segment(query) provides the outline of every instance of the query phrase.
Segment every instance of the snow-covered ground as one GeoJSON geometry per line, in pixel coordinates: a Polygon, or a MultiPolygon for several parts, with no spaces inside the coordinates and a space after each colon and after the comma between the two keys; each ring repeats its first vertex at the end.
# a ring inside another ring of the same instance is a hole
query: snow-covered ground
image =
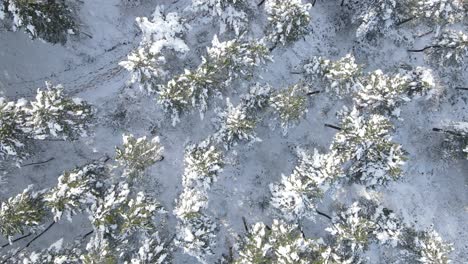
{"type": "MultiPolygon", "coordinates": [[[[20,168],[8,166],[2,169],[6,172],[5,182],[0,187],[2,200],[16,194],[32,183],[39,189],[53,186],[61,172],[105,155],[114,155],[115,146],[121,145],[122,133],[129,132],[139,136],[158,135],[165,149],[164,160],[151,167],[142,184],[147,192],[158,198],[169,213],[168,226],[174,230],[177,221],[172,214],[176,200],[182,191],[182,182],[184,149],[187,144],[200,142],[216,131],[212,124],[213,110],[217,105],[223,107],[225,100],[216,98],[211,101],[210,109],[202,121],[197,113],[182,115],[180,123],[173,127],[153,98],[128,87],[129,73],[117,64],[126,58],[127,54],[138,45],[141,35],[135,24],[135,16],[150,16],[156,5],[164,5],[167,11],[182,11],[191,1],[179,0],[144,1],[138,6],[123,5],[120,0],[83,1],[79,11],[82,29],[93,38],[82,35],[70,39],[66,45],[54,45],[31,39],[21,32],[0,32],[0,93],[9,99],[33,98],[38,87],[43,87],[46,80],[62,85],[69,94],[83,98],[98,109],[92,136],[72,142],[43,141],[37,143],[35,154],[24,163],[56,158],[48,163],[20,168]]],[[[402,179],[380,188],[385,206],[394,210],[405,222],[422,230],[432,224],[445,240],[453,243],[455,249],[451,256],[455,263],[467,263],[468,256],[468,160],[448,158],[443,153],[443,135],[431,131],[447,120],[468,121],[468,92],[453,88],[468,83],[467,65],[451,70],[429,65],[436,74],[440,95],[431,100],[413,100],[402,107],[399,119],[393,119],[395,127],[394,140],[402,145],[408,155],[402,179]]],[[[270,222],[277,215],[268,205],[270,198],[269,184],[280,181],[282,174],[289,175],[296,163],[295,147],[316,148],[324,152],[328,149],[336,130],[325,127],[325,123],[337,124],[336,112],[350,102],[334,100],[324,94],[318,94],[309,98],[307,116],[284,137],[276,121],[265,117],[256,130],[261,142],[241,143],[229,151],[226,158],[227,163],[209,192],[209,213],[222,225],[217,237],[216,254],[226,253],[227,244],[234,242],[232,233],[242,234],[244,230],[242,216],[251,224],[261,221],[270,222]]],[[[405,51],[413,45],[408,41],[397,44],[384,37],[369,45],[356,40],[353,26],[337,24],[340,11],[336,1],[318,1],[311,11],[310,33],[291,45],[274,49],[271,55],[274,60],[255,72],[255,76],[278,90],[298,82],[301,76],[292,72],[305,60],[313,56],[323,56],[337,59],[351,52],[355,54],[358,62],[365,65],[364,71],[387,70],[402,64],[417,66],[425,64],[423,53],[409,53],[405,51]]],[[[72,223],[64,221],[39,239],[33,247],[42,248],[64,236],[69,241],[87,232],[91,227],[83,217],[77,216],[72,223]]],[[[199,58],[218,30],[217,23],[205,23],[199,19],[191,22],[186,41],[192,52],[199,58]]],[[[323,235],[326,221],[318,218],[316,222],[304,221],[305,234],[315,237],[323,235]]],[[[326,201],[364,192],[359,186],[348,186],[327,194],[326,201]]],[[[259,11],[251,17],[252,36],[261,37],[266,18],[259,11]]],[[[248,86],[246,82],[238,81],[224,94],[235,102],[248,86]]],[[[195,259],[178,250],[173,263],[194,263],[195,259]]],[[[324,212],[330,212],[329,201],[317,206],[324,212]]],[[[422,47],[429,40],[422,37],[413,44],[422,47]]],[[[198,63],[181,65],[178,73],[184,68],[194,68],[198,63]]],[[[376,257],[370,263],[386,263],[376,257]]]]}

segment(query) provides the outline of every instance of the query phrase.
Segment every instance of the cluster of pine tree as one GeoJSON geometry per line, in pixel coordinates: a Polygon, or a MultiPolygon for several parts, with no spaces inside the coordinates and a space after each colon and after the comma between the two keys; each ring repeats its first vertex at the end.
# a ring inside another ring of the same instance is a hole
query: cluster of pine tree
{"type": "MultiPolygon", "coordinates": [[[[130,82],[153,96],[175,126],[183,115],[197,109],[202,117],[210,106],[210,99],[217,96],[224,97],[240,81],[248,82],[248,91],[240,96],[237,105],[233,98],[225,98],[225,109],[218,108],[214,120],[216,131],[201,142],[188,145],[185,149],[182,190],[175,202],[176,229],[164,232],[164,221],[159,219],[168,213],[158,201],[143,191],[142,181],[148,168],[165,158],[159,138],[150,139],[124,134],[122,146],[117,147],[114,159],[107,157],[62,173],[54,187],[36,191],[33,185],[0,203],[0,234],[9,241],[2,249],[28,237],[34,237],[23,247],[11,250],[0,259],[4,263],[171,263],[176,246],[203,263],[211,263],[218,242],[219,220],[212,216],[209,206],[209,192],[226,164],[224,158],[233,147],[243,142],[260,141],[255,130],[263,118],[267,120],[278,119],[284,135],[307,114],[312,94],[338,99],[348,99],[353,104],[338,113],[339,125],[325,125],[337,130],[326,152],[312,151],[297,147],[299,160],[290,175],[282,175],[280,181],[270,184],[271,204],[276,217],[271,224],[260,222],[249,226],[245,223],[246,234],[239,237],[237,246],[218,263],[324,263],[364,263],[366,251],[374,245],[396,249],[402,263],[449,263],[449,255],[453,248],[433,229],[421,230],[411,226],[389,208],[384,208],[378,194],[388,182],[398,180],[405,175],[406,151],[391,137],[395,126],[391,123],[400,113],[399,107],[415,98],[432,96],[437,85],[432,71],[422,67],[408,69],[398,68],[389,74],[379,70],[368,72],[349,54],[335,61],[322,57],[313,57],[302,65],[304,75],[301,81],[276,90],[271,84],[256,82],[260,67],[272,61],[272,50],[287,46],[308,34],[312,4],[299,0],[265,0],[264,13],[267,18],[264,38],[248,38],[249,18],[254,9],[249,1],[235,0],[194,0],[183,15],[167,13],[160,7],[156,8],[151,18],[140,17],[135,20],[142,32],[140,45],[119,64],[131,73],[130,82]],[[208,15],[221,23],[219,34],[213,35],[212,44],[193,68],[174,71],[166,60],[175,53],[182,61],[190,49],[184,40],[188,22],[183,19],[187,13],[208,15]],[[72,243],[58,248],[52,247],[38,251],[29,251],[29,245],[65,218],[70,221],[78,214],[87,216],[92,230],[72,243]],[[361,185],[373,196],[342,204],[337,202],[332,206],[333,214],[329,215],[317,209],[326,194],[351,183],[361,185]],[[303,230],[303,219],[315,220],[319,217],[328,218],[327,234],[317,239],[308,238],[303,230]],[[324,90],[311,90],[318,86],[324,90]]],[[[406,23],[419,21],[437,29],[431,45],[411,52],[425,52],[440,64],[452,66],[463,63],[468,53],[468,35],[449,26],[464,19],[467,3],[458,0],[404,1],[351,1],[341,1],[353,23],[357,24],[356,37],[382,34],[406,23]]],[[[63,96],[63,88],[48,85],[46,90],[39,89],[35,101],[20,100],[12,102],[0,97],[0,157],[20,161],[27,157],[30,141],[51,139],[72,140],[86,135],[94,112],[91,106],[84,101],[63,96]]],[[[36,1],[2,0],[0,19],[12,18],[12,29],[23,28],[31,35],[54,43],[66,41],[66,35],[78,30],[67,6],[63,1],[36,1]]],[[[468,126],[466,122],[451,122],[436,130],[444,133],[455,149],[468,157],[468,126]]]]}

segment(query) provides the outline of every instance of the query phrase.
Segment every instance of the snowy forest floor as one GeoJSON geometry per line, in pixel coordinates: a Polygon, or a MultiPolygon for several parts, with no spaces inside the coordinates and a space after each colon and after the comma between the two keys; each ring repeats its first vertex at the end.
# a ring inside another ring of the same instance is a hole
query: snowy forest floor
{"type": "MultiPolygon", "coordinates": [[[[165,148],[164,161],[158,163],[148,171],[143,184],[148,192],[159,199],[168,212],[172,212],[175,200],[181,192],[184,148],[188,142],[199,142],[215,131],[211,123],[214,107],[224,105],[225,100],[214,99],[209,111],[202,121],[197,114],[185,114],[174,128],[152,98],[137,92],[131,93],[127,85],[129,74],[119,64],[140,41],[139,31],[134,22],[137,16],[150,16],[156,5],[165,5],[167,11],[177,11],[187,7],[189,1],[146,1],[135,7],[122,5],[120,0],[91,1],[85,0],[79,10],[83,30],[92,36],[72,39],[64,46],[45,43],[38,40],[31,40],[21,32],[0,32],[0,94],[10,99],[33,98],[36,90],[48,80],[55,84],[62,84],[68,93],[86,100],[99,110],[93,136],[72,142],[38,141],[36,153],[26,163],[55,158],[44,164],[19,168],[0,168],[6,175],[0,189],[2,199],[17,194],[30,184],[35,184],[38,189],[53,186],[61,172],[105,155],[113,156],[115,146],[121,144],[122,133],[128,132],[140,136],[157,134],[165,148]]],[[[401,119],[395,119],[395,140],[409,152],[402,179],[380,189],[386,206],[394,210],[408,223],[423,229],[432,224],[445,240],[454,243],[455,249],[451,257],[457,264],[468,260],[468,161],[444,157],[442,146],[443,136],[431,130],[445,120],[468,121],[468,92],[453,89],[453,75],[433,66],[438,75],[442,92],[438,100],[423,101],[414,100],[401,108],[401,119]]],[[[210,192],[209,212],[224,225],[218,235],[218,254],[224,252],[231,232],[243,234],[242,216],[251,224],[259,221],[270,222],[276,216],[268,206],[270,194],[268,184],[279,181],[281,174],[289,175],[296,162],[294,147],[328,149],[335,130],[324,127],[325,123],[337,124],[335,113],[348,102],[333,100],[321,93],[309,99],[309,110],[305,119],[284,137],[274,120],[265,119],[257,129],[257,135],[263,141],[250,144],[238,144],[227,157],[228,163],[210,192]]],[[[422,53],[410,54],[406,52],[407,44],[397,44],[383,37],[370,46],[356,41],[352,27],[335,23],[340,7],[333,1],[318,1],[311,11],[311,32],[302,39],[289,46],[275,48],[272,54],[274,61],[256,73],[276,89],[296,83],[300,77],[291,73],[303,60],[319,55],[337,59],[352,51],[360,63],[366,65],[365,72],[377,69],[387,70],[399,64],[425,65],[422,53]]],[[[86,233],[91,227],[77,215],[72,223],[63,220],[35,244],[51,244],[62,237],[69,241],[86,233]]],[[[200,58],[218,30],[216,23],[195,22],[188,34],[186,41],[191,50],[197,50],[200,58]]],[[[316,222],[304,222],[305,231],[308,236],[322,235],[326,221],[318,218],[316,222]]],[[[328,199],[347,199],[364,191],[358,186],[350,186],[335,192],[328,199]]],[[[238,82],[225,95],[235,101],[247,88],[247,84],[238,82]]],[[[252,24],[252,35],[260,35],[264,18],[260,16],[252,24]]],[[[466,66],[459,68],[456,82],[467,83],[468,76],[466,66]]],[[[176,255],[175,263],[194,263],[194,259],[181,253],[176,255]]],[[[168,226],[175,227],[176,219],[170,215],[168,226]]],[[[421,38],[413,45],[424,46],[426,39],[421,38]]],[[[328,202],[324,202],[318,207],[326,213],[328,202]]],[[[370,256],[372,263],[382,263],[370,256]]],[[[192,68],[195,64],[182,67],[192,68]]]]}

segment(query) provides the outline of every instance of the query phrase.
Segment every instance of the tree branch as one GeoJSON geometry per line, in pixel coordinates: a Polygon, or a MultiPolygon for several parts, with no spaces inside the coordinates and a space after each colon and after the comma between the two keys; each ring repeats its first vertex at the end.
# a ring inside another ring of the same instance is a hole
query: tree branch
{"type": "Polygon", "coordinates": [[[337,130],[341,130],[343,128],[330,124],[324,124],[325,128],[326,127],[332,128],[337,130]]]}
{"type": "Polygon", "coordinates": [[[323,91],[318,90],[316,91],[312,91],[307,93],[306,95],[308,95],[308,96],[321,93],[323,91]]]}
{"type": "Polygon", "coordinates": [[[440,132],[449,134],[460,137],[464,137],[465,136],[461,134],[450,130],[447,130],[439,128],[433,128],[432,130],[436,132],[440,132]]]}
{"type": "Polygon", "coordinates": [[[430,31],[423,33],[417,36],[419,38],[427,35],[433,32],[433,30],[430,30],[430,31]]]}
{"type": "Polygon", "coordinates": [[[406,19],[405,19],[397,23],[396,26],[400,26],[414,19],[416,17],[411,17],[406,19]]]}
{"type": "Polygon", "coordinates": [[[318,214],[327,218],[330,220],[332,220],[332,217],[327,214],[320,211],[316,209],[317,214],[318,214]]]}
{"type": "Polygon", "coordinates": [[[44,161],[35,162],[22,165],[21,167],[23,167],[35,165],[43,164],[51,161],[55,159],[55,157],[52,157],[44,161]]]}
{"type": "Polygon", "coordinates": [[[430,45],[432,46],[427,46],[421,49],[409,49],[406,51],[411,52],[422,52],[428,49],[435,48],[441,48],[441,46],[439,45],[430,45]]]}
{"type": "Polygon", "coordinates": [[[13,240],[12,241],[5,244],[0,247],[0,249],[7,247],[18,241],[28,237],[32,235],[32,233],[27,233],[29,234],[24,235],[13,240]]]}
{"type": "Polygon", "coordinates": [[[261,6],[265,1],[266,0],[261,0],[257,5],[257,6],[261,6]]]}
{"type": "Polygon", "coordinates": [[[459,90],[467,90],[468,92],[468,87],[457,87],[454,89],[459,90]]]}
{"type": "Polygon", "coordinates": [[[29,241],[23,249],[28,247],[36,240],[40,237],[46,232],[54,225],[55,225],[56,222],[54,221],[50,223],[49,226],[48,226],[41,232],[30,241],[29,241]]]}
{"type": "Polygon", "coordinates": [[[294,71],[290,71],[290,74],[303,74],[306,72],[304,71],[296,71],[298,72],[294,71]]]}
{"type": "Polygon", "coordinates": [[[88,232],[82,236],[82,239],[84,239],[90,235],[95,231],[93,230],[92,230],[88,232]]]}
{"type": "Polygon", "coordinates": [[[249,233],[249,230],[247,222],[244,216],[242,216],[242,219],[245,231],[248,233],[249,233]]]}

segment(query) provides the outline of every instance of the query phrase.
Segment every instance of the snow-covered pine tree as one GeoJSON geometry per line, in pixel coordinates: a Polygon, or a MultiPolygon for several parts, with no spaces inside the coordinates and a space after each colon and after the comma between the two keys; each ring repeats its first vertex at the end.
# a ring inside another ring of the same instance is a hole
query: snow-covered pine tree
{"type": "Polygon", "coordinates": [[[134,252],[130,263],[135,264],[148,264],[153,263],[155,264],[172,263],[170,253],[167,248],[167,242],[163,241],[157,232],[149,236],[142,239],[141,245],[137,252],[134,252]]]}
{"type": "Polygon", "coordinates": [[[461,31],[446,29],[436,36],[432,41],[431,45],[427,46],[422,49],[418,50],[408,50],[414,52],[426,51],[429,56],[436,62],[442,65],[448,66],[462,64],[468,54],[468,35],[461,31]]]}
{"type": "Polygon", "coordinates": [[[450,263],[449,255],[454,249],[452,245],[442,240],[439,234],[431,228],[426,231],[420,233],[415,239],[416,251],[418,257],[417,262],[425,264],[446,264],[450,263]]]}
{"type": "Polygon", "coordinates": [[[149,46],[145,45],[139,47],[128,55],[126,60],[119,63],[120,66],[124,67],[127,71],[131,72],[131,76],[130,83],[134,84],[138,84],[141,90],[150,93],[157,91],[157,84],[166,74],[163,67],[166,62],[165,57],[159,54],[153,54],[149,52],[149,46]]]}
{"type": "Polygon", "coordinates": [[[161,85],[158,92],[159,96],[158,101],[166,112],[170,114],[174,126],[179,120],[181,113],[191,108],[197,108],[202,118],[208,107],[208,98],[213,95],[218,93],[228,86],[235,79],[241,77],[248,77],[252,74],[253,68],[269,59],[268,50],[264,44],[253,41],[247,42],[242,42],[238,40],[219,42],[216,35],[213,39],[213,47],[208,49],[208,57],[202,58],[202,62],[196,70],[191,71],[186,69],[183,74],[179,75],[168,81],[166,85],[161,85]]]}
{"type": "Polygon", "coordinates": [[[72,98],[65,96],[62,85],[53,86],[48,82],[46,82],[46,89],[42,90],[38,88],[35,100],[30,102],[30,107],[27,108],[26,126],[30,129],[33,138],[41,140],[49,138],[56,138],[64,140],[73,140],[79,137],[87,136],[88,127],[93,117],[94,112],[91,106],[84,101],[78,98],[72,98]]]}
{"type": "Polygon", "coordinates": [[[65,97],[62,85],[54,86],[47,82],[45,90],[38,89],[35,101],[28,102],[27,100],[21,99],[16,102],[8,102],[4,97],[0,98],[0,158],[3,159],[11,158],[17,162],[20,162],[29,155],[27,144],[30,139],[35,139],[42,140],[52,138],[67,140],[73,140],[86,135],[94,113],[93,108],[87,103],[78,98],[65,97]]]}
{"type": "Polygon", "coordinates": [[[238,141],[250,141],[261,140],[257,138],[254,130],[257,122],[254,116],[248,114],[248,110],[242,103],[234,106],[227,97],[226,102],[227,110],[218,112],[219,126],[218,131],[215,133],[214,138],[218,143],[223,144],[226,149],[228,149],[234,145],[236,145],[238,141]]]}
{"type": "Polygon", "coordinates": [[[280,44],[285,45],[297,40],[308,33],[308,26],[310,22],[310,18],[309,9],[313,6],[309,3],[303,4],[301,0],[266,0],[265,7],[268,17],[269,24],[268,26],[266,39],[275,45],[280,44]]]}
{"type": "Polygon", "coordinates": [[[227,29],[234,30],[235,35],[239,35],[247,29],[248,24],[247,11],[249,7],[249,1],[245,0],[192,0],[192,7],[193,11],[207,13],[215,19],[215,20],[220,21],[220,33],[223,34],[227,29]]]}
{"type": "Polygon", "coordinates": [[[184,22],[177,13],[173,12],[164,15],[163,7],[157,6],[152,15],[151,20],[146,17],[137,17],[136,22],[142,33],[142,38],[139,47],[130,53],[125,61],[122,61],[118,64],[128,70],[131,74],[131,82],[139,85],[140,89],[149,93],[158,91],[158,84],[165,80],[166,71],[164,66],[166,62],[165,54],[170,51],[180,54],[186,53],[189,49],[182,37],[186,29],[184,22]]]}
{"type": "Polygon", "coordinates": [[[458,122],[452,121],[445,124],[440,128],[433,128],[434,131],[443,132],[447,136],[446,141],[449,148],[450,152],[457,153],[462,153],[468,160],[468,122],[464,122],[460,121],[458,122]]]}
{"type": "Polygon", "coordinates": [[[248,78],[252,77],[253,72],[256,67],[266,63],[267,61],[271,60],[268,49],[262,40],[252,40],[243,42],[242,39],[236,39],[220,42],[216,34],[212,41],[212,46],[207,48],[207,61],[212,67],[216,69],[218,78],[220,78],[223,85],[226,86],[230,84],[233,80],[241,77],[244,78],[248,78]]]}
{"type": "Polygon", "coordinates": [[[376,70],[362,78],[362,88],[358,91],[357,91],[354,99],[357,105],[361,108],[376,112],[382,114],[392,113],[401,103],[403,101],[407,101],[411,100],[407,96],[407,90],[409,87],[408,83],[404,77],[400,75],[390,76],[385,74],[380,70],[376,70]]]}
{"type": "Polygon", "coordinates": [[[53,215],[56,222],[58,222],[64,214],[70,222],[72,215],[95,206],[104,191],[104,182],[107,177],[107,170],[103,163],[99,162],[94,162],[77,168],[70,171],[66,171],[60,176],[59,176],[57,185],[52,188],[45,193],[43,199],[47,207],[53,215]]]}
{"type": "Polygon", "coordinates": [[[368,187],[374,187],[377,185],[384,184],[389,181],[398,179],[401,175],[402,171],[402,166],[405,160],[405,153],[399,144],[392,142],[390,133],[392,126],[389,120],[382,116],[373,114],[365,118],[355,107],[350,111],[344,111],[339,114],[342,120],[340,129],[335,136],[330,149],[336,153],[339,160],[344,163],[349,161],[352,163],[345,173],[349,176],[351,181],[362,183],[368,187]]]}
{"type": "Polygon", "coordinates": [[[281,90],[272,95],[270,99],[270,104],[274,111],[274,112],[278,114],[283,132],[283,134],[286,134],[289,128],[295,124],[308,112],[307,105],[307,98],[305,88],[302,84],[294,84],[283,90],[281,90]]]}
{"type": "Polygon", "coordinates": [[[177,201],[176,208],[174,209],[174,213],[179,220],[176,229],[176,237],[175,244],[183,249],[188,254],[195,257],[201,262],[205,262],[207,257],[213,254],[213,249],[216,243],[216,232],[218,228],[217,224],[208,216],[204,212],[208,205],[208,197],[207,190],[196,186],[189,186],[185,185],[182,193],[177,201]]]}
{"type": "Polygon", "coordinates": [[[320,244],[316,241],[305,238],[299,227],[295,225],[291,225],[275,219],[270,227],[261,222],[255,224],[250,227],[247,235],[240,241],[238,256],[233,262],[237,264],[260,264],[267,263],[290,264],[321,263],[322,258],[320,250],[320,244]]]}
{"type": "Polygon", "coordinates": [[[391,209],[385,208],[378,204],[379,201],[368,200],[367,203],[367,210],[370,215],[369,220],[376,224],[374,226],[373,234],[380,244],[387,245],[394,247],[401,245],[402,234],[405,227],[402,221],[391,209]]]}
{"type": "Polygon", "coordinates": [[[30,185],[21,193],[2,202],[0,206],[0,234],[11,241],[14,235],[23,234],[29,229],[39,226],[46,214],[45,206],[41,196],[43,194],[32,191],[32,185],[30,185]]]}
{"type": "Polygon", "coordinates": [[[160,144],[159,137],[154,137],[153,139],[149,140],[145,137],[136,138],[131,134],[123,134],[123,143],[122,148],[116,147],[116,155],[115,159],[120,165],[125,168],[124,175],[132,178],[139,177],[146,169],[154,164],[159,161],[163,159],[162,152],[163,154],[164,147],[160,144]]]}
{"type": "Polygon", "coordinates": [[[208,263],[207,259],[209,256],[214,254],[213,250],[216,246],[216,232],[218,228],[217,224],[208,216],[201,212],[198,213],[187,215],[181,219],[177,226],[177,232],[175,244],[183,249],[184,252],[196,258],[203,263],[208,263]]]}
{"type": "Polygon", "coordinates": [[[325,88],[325,91],[339,97],[343,97],[355,92],[360,88],[359,79],[362,75],[362,65],[357,64],[353,55],[348,53],[347,55],[338,60],[334,61],[320,57],[314,57],[308,61],[306,61],[303,67],[307,82],[314,86],[322,84],[325,88]],[[319,84],[315,83],[319,81],[319,84]]]}
{"type": "Polygon", "coordinates": [[[256,114],[260,110],[264,109],[268,106],[270,102],[270,98],[272,94],[272,90],[271,86],[267,84],[263,85],[259,83],[256,83],[249,88],[249,92],[241,96],[241,104],[246,108],[248,113],[252,115],[256,114]]]}
{"type": "Polygon", "coordinates": [[[381,206],[381,201],[374,198],[362,198],[348,206],[339,204],[336,211],[331,219],[332,224],[326,229],[331,235],[328,240],[330,256],[340,260],[346,263],[361,263],[363,254],[371,243],[382,246],[395,248],[407,254],[409,249],[412,253],[416,252],[413,240],[417,234],[413,228],[405,225],[403,221],[391,210],[381,206]],[[408,244],[406,240],[411,241],[408,244]]]}
{"type": "Polygon", "coordinates": [[[387,0],[366,0],[360,1],[352,0],[350,1],[346,1],[346,6],[351,10],[351,22],[357,25],[356,35],[359,39],[364,37],[373,38],[378,34],[382,34],[409,16],[404,4],[405,1],[387,0]]]}
{"type": "Polygon", "coordinates": [[[170,115],[172,121],[172,125],[175,126],[180,120],[180,115],[192,107],[198,108],[201,118],[208,107],[208,98],[220,88],[214,85],[215,82],[214,77],[215,73],[215,69],[204,65],[206,63],[205,59],[201,66],[193,71],[185,70],[184,73],[168,81],[166,85],[161,85],[158,92],[157,102],[163,107],[164,111],[170,115]]]}
{"type": "Polygon", "coordinates": [[[409,97],[428,96],[430,97],[433,93],[436,86],[436,82],[432,70],[427,68],[418,66],[418,67],[408,70],[403,74],[403,78],[405,78],[406,86],[405,92],[409,97]]]}
{"type": "Polygon", "coordinates": [[[314,219],[317,213],[315,211],[317,203],[319,203],[324,193],[335,179],[341,175],[341,169],[339,161],[333,154],[320,154],[316,149],[311,153],[299,148],[297,152],[299,158],[299,162],[293,171],[291,175],[287,177],[283,175],[280,183],[269,184],[272,195],[271,203],[273,207],[279,210],[284,218],[290,221],[297,221],[304,217],[314,219]]]}
{"type": "Polygon", "coordinates": [[[216,242],[216,235],[215,233],[218,228],[217,224],[204,212],[208,205],[208,191],[215,180],[217,175],[222,169],[224,163],[222,152],[217,149],[212,143],[210,139],[197,144],[187,146],[184,160],[185,166],[183,177],[183,191],[176,203],[176,207],[173,212],[179,220],[177,227],[176,240],[176,245],[181,246],[186,253],[195,257],[201,262],[206,263],[206,258],[214,253],[212,252],[216,242]]]}
{"type": "Polygon", "coordinates": [[[2,0],[0,3],[0,20],[8,20],[7,23],[11,23],[11,30],[16,31],[22,29],[32,38],[39,38],[45,41],[53,43],[60,43],[64,44],[67,41],[68,35],[74,34],[78,30],[78,26],[72,14],[72,10],[67,6],[66,1],[62,0],[47,1],[43,0],[2,0]]]}
{"type": "Polygon", "coordinates": [[[193,186],[200,187],[205,190],[209,188],[210,186],[216,179],[217,174],[222,171],[222,167],[224,166],[223,153],[216,147],[212,144],[211,140],[205,140],[200,143],[187,146],[185,153],[184,162],[185,166],[183,178],[183,185],[192,187],[193,186]]]}
{"type": "Polygon", "coordinates": [[[8,102],[5,98],[1,97],[0,100],[0,159],[5,159],[12,157],[16,160],[20,161],[27,155],[26,146],[26,141],[28,137],[27,133],[24,131],[25,121],[25,113],[23,108],[25,103],[24,100],[16,102],[8,102]]]}
{"type": "Polygon", "coordinates": [[[431,23],[436,25],[441,26],[448,23],[454,23],[463,19],[466,15],[467,9],[466,11],[463,5],[463,0],[415,0],[411,1],[408,1],[407,5],[409,6],[412,15],[416,18],[421,18],[431,23]]]}
{"type": "Polygon", "coordinates": [[[362,212],[362,207],[356,202],[348,207],[341,207],[337,213],[333,216],[332,221],[333,225],[325,229],[333,236],[334,244],[335,242],[334,249],[338,255],[344,258],[348,261],[350,261],[345,263],[360,263],[360,259],[362,254],[365,250],[370,242],[372,232],[375,227],[374,223],[368,220],[362,212]]]}
{"type": "Polygon", "coordinates": [[[163,213],[164,210],[159,203],[148,197],[142,192],[133,193],[128,184],[123,182],[110,187],[101,200],[98,201],[96,206],[92,208],[91,219],[96,230],[103,232],[111,238],[119,241],[123,241],[136,232],[144,232],[155,228],[153,219],[157,213],[163,213]]]}

